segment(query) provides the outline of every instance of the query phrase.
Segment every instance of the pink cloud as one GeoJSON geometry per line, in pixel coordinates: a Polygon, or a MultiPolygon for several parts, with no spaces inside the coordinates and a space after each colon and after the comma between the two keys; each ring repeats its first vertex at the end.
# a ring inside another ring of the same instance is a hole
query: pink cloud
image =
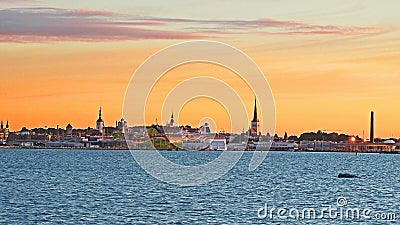
{"type": "Polygon", "coordinates": [[[212,33],[219,33],[222,27],[226,33],[234,33],[241,30],[247,33],[252,29],[257,28],[256,33],[261,33],[260,30],[265,33],[278,34],[282,35],[286,34],[291,35],[296,34],[300,35],[302,34],[307,35],[311,34],[318,35],[328,34],[333,35],[346,35],[369,34],[375,34],[382,33],[382,30],[372,27],[358,27],[354,26],[352,27],[329,25],[315,25],[293,20],[277,20],[268,18],[264,18],[253,20],[200,20],[192,19],[170,18],[152,18],[166,22],[173,23],[196,24],[197,26],[191,27],[192,31],[197,29],[199,31],[206,30],[212,33]]]}
{"type": "Polygon", "coordinates": [[[244,29],[257,28],[266,30],[266,32],[274,34],[308,34],[312,34],[316,35],[320,34],[343,35],[371,34],[382,32],[378,29],[373,27],[345,27],[330,25],[316,25],[304,23],[299,21],[289,20],[277,20],[266,18],[254,20],[242,20],[220,21],[203,21],[203,23],[218,24],[224,24],[226,29],[233,29],[237,28],[244,29]]]}
{"type": "Polygon", "coordinates": [[[253,23],[261,27],[282,27],[291,27],[304,26],[305,24],[300,22],[291,20],[285,21],[284,20],[282,21],[265,18],[261,18],[263,19],[255,20],[253,23]]]}
{"type": "Polygon", "coordinates": [[[35,3],[40,1],[37,0],[3,0],[3,2],[10,3],[35,3]]]}
{"type": "Polygon", "coordinates": [[[268,18],[264,18],[253,20],[206,20],[179,18],[142,17],[117,14],[110,11],[105,11],[82,9],[73,9],[51,8],[35,7],[37,8],[15,8],[0,10],[0,42],[39,42],[62,41],[108,41],[154,39],[196,39],[210,37],[215,34],[218,37],[224,37],[241,33],[267,34],[282,35],[337,35],[346,36],[364,34],[378,34],[383,31],[373,27],[352,27],[329,25],[317,25],[291,20],[277,20],[268,18]]]}
{"type": "Polygon", "coordinates": [[[77,10],[73,10],[71,11],[71,15],[76,16],[111,16],[115,13],[109,11],[91,10],[84,9],[81,9],[77,10]]]}
{"type": "Polygon", "coordinates": [[[138,21],[127,21],[127,22],[116,20],[112,12],[104,11],[95,11],[82,9],[80,10],[71,10],[55,8],[31,8],[27,9],[12,9],[0,10],[0,42],[41,42],[64,41],[111,41],[130,40],[153,39],[195,39],[202,38],[202,36],[189,33],[189,32],[154,29],[139,27],[137,26],[152,26],[164,24],[163,22],[150,20],[138,21]]]}

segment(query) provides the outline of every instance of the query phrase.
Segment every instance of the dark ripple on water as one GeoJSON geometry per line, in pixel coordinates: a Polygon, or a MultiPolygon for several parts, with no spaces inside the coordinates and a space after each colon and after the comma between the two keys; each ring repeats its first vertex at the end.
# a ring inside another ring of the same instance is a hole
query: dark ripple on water
{"type": "MultiPolygon", "coordinates": [[[[205,185],[194,187],[179,187],[157,181],[142,170],[135,162],[128,151],[39,150],[20,150],[0,149],[0,224],[11,224],[197,224],[356,224],[383,224],[387,221],[349,220],[309,220],[305,219],[295,220],[261,220],[257,218],[257,210],[266,203],[270,206],[302,209],[308,207],[319,209],[327,205],[336,206],[336,199],[343,195],[348,201],[349,207],[368,208],[374,211],[397,213],[400,207],[399,164],[399,156],[393,155],[363,154],[356,158],[353,154],[335,153],[288,153],[272,152],[258,169],[253,172],[248,172],[248,164],[252,154],[247,152],[235,168],[220,179],[205,185]],[[360,179],[337,179],[337,173],[349,172],[358,175],[360,179]]],[[[161,153],[175,162],[187,165],[195,165],[207,162],[218,156],[218,152],[175,152],[161,153]]]]}

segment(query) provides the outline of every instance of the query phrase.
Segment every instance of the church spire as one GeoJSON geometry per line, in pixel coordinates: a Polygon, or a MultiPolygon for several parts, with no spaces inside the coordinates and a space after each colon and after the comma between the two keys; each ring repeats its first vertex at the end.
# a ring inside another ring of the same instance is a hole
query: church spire
{"type": "Polygon", "coordinates": [[[174,126],[174,116],[172,111],[170,121],[170,126],[174,126]]]}
{"type": "Polygon", "coordinates": [[[256,97],[254,100],[254,111],[253,118],[252,122],[259,122],[257,114],[257,106],[256,97]]]}
{"type": "Polygon", "coordinates": [[[102,110],[100,105],[99,112],[99,116],[96,122],[96,129],[101,133],[103,132],[104,122],[102,119],[102,110]]]}
{"type": "Polygon", "coordinates": [[[10,128],[9,127],[9,123],[7,119],[6,125],[6,129],[10,128]]]}
{"type": "Polygon", "coordinates": [[[259,133],[258,132],[259,121],[257,113],[257,102],[255,97],[254,104],[254,108],[253,121],[252,119],[251,124],[252,132],[255,134],[259,133]]]}

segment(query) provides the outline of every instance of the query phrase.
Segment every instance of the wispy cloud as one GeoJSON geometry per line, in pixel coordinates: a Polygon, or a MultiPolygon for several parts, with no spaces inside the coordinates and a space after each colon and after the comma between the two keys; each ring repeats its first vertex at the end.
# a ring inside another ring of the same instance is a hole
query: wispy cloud
{"type": "Polygon", "coordinates": [[[0,10],[0,42],[38,42],[61,41],[107,41],[153,39],[190,39],[203,38],[213,36],[219,36],[223,37],[239,33],[250,32],[257,34],[292,35],[338,35],[345,36],[363,34],[376,34],[382,31],[374,27],[349,27],[329,25],[317,25],[291,20],[276,20],[268,18],[264,18],[252,20],[205,20],[181,18],[167,18],[157,17],[135,16],[118,14],[108,11],[100,11],[83,9],[39,8],[13,8],[0,10]]]}
{"type": "Polygon", "coordinates": [[[0,41],[5,42],[38,42],[61,41],[105,41],[128,40],[151,39],[186,39],[201,38],[201,35],[195,35],[188,32],[169,30],[165,30],[149,28],[149,26],[154,27],[161,24],[161,22],[147,20],[143,21],[138,20],[125,23],[118,16],[111,12],[105,11],[79,10],[74,10],[54,8],[36,8],[22,9],[17,8],[13,9],[0,10],[0,41]]]}
{"type": "Polygon", "coordinates": [[[374,34],[381,33],[380,29],[373,27],[359,27],[355,26],[351,27],[328,25],[317,25],[304,23],[299,21],[289,20],[276,20],[268,18],[264,18],[253,20],[202,20],[180,19],[161,18],[157,18],[158,21],[162,21],[180,23],[188,23],[199,24],[207,27],[210,29],[220,30],[222,28],[226,30],[254,29],[261,33],[282,35],[289,34],[287,35],[299,34],[297,35],[313,34],[317,35],[319,34],[342,35],[374,34]]]}
{"type": "Polygon", "coordinates": [[[2,2],[9,3],[35,3],[40,1],[38,0],[2,0],[2,2]]]}

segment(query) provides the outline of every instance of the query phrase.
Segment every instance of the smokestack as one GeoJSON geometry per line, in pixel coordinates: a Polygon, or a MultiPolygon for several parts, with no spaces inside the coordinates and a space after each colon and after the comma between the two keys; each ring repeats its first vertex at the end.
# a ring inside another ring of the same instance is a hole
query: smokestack
{"type": "Polygon", "coordinates": [[[374,113],[375,112],[371,111],[370,131],[370,142],[373,143],[374,143],[374,113]]]}

